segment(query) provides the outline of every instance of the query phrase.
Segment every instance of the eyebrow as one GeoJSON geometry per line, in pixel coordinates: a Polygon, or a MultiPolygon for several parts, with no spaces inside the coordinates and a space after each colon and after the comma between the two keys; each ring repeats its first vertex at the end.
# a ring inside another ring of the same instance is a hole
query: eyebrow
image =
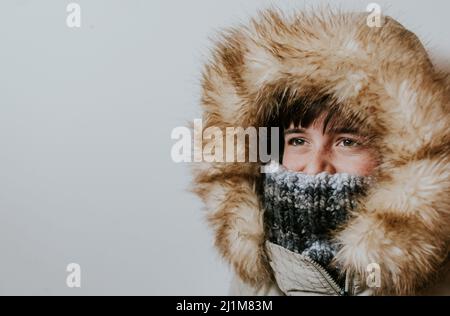
{"type": "Polygon", "coordinates": [[[354,128],[344,127],[336,127],[338,128],[333,128],[332,127],[331,132],[339,134],[360,134],[360,131],[354,128]]]}
{"type": "Polygon", "coordinates": [[[306,131],[305,129],[299,128],[293,128],[285,130],[284,134],[286,135],[290,134],[301,133],[305,133],[306,131]]]}

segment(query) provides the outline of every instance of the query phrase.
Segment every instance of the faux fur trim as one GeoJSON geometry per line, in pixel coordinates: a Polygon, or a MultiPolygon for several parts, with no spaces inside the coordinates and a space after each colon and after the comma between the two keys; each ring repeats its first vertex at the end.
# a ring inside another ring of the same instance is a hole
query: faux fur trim
{"type": "MultiPolygon", "coordinates": [[[[382,284],[378,294],[413,294],[433,278],[447,255],[450,232],[450,145],[448,129],[450,125],[448,78],[435,70],[417,37],[391,18],[385,17],[383,27],[368,27],[366,23],[367,14],[351,13],[337,13],[326,10],[316,13],[295,12],[289,16],[272,9],[261,13],[248,24],[224,31],[216,44],[211,59],[205,66],[202,83],[203,129],[214,126],[224,129],[230,126],[267,126],[268,122],[278,111],[277,98],[282,97],[287,103],[300,97],[313,100],[326,94],[331,96],[342,105],[343,114],[358,118],[366,129],[377,136],[374,142],[383,159],[376,176],[378,183],[365,200],[361,209],[337,237],[343,248],[334,259],[345,269],[365,274],[367,265],[375,261],[381,266],[382,284]]],[[[253,285],[259,285],[272,279],[264,250],[263,216],[256,188],[261,175],[257,163],[199,163],[194,166],[194,191],[205,201],[208,219],[216,234],[215,243],[221,254],[235,269],[242,280],[253,285]]]]}

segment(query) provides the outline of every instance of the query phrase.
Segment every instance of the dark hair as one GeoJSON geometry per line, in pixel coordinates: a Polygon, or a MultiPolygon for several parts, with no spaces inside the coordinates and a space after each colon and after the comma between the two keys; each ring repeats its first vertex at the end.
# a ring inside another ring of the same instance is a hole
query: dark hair
{"type": "Polygon", "coordinates": [[[324,118],[323,129],[323,133],[333,130],[338,130],[342,128],[355,131],[361,131],[363,121],[355,115],[349,112],[344,111],[341,104],[334,98],[329,95],[312,96],[310,95],[303,97],[298,97],[293,100],[289,101],[282,97],[278,98],[277,103],[277,113],[273,113],[266,126],[279,127],[278,154],[274,156],[274,153],[271,148],[271,144],[270,135],[268,138],[268,147],[273,157],[278,157],[280,164],[283,160],[284,144],[284,132],[293,124],[295,128],[300,127],[307,128],[323,117],[324,118]]]}
{"type": "Polygon", "coordinates": [[[296,127],[302,127],[307,128],[324,115],[324,132],[328,129],[335,127],[341,121],[339,111],[337,105],[332,98],[327,95],[316,99],[298,99],[292,104],[280,104],[278,117],[279,123],[278,125],[283,131],[288,128],[292,124],[296,127]]]}
{"type": "Polygon", "coordinates": [[[284,131],[289,128],[292,124],[296,127],[308,128],[320,118],[324,117],[323,133],[334,129],[338,129],[344,127],[353,130],[357,130],[361,122],[354,116],[348,113],[344,114],[341,109],[338,102],[329,95],[324,95],[316,98],[310,96],[303,98],[298,98],[294,101],[290,103],[284,102],[281,100],[278,104],[278,112],[271,120],[270,126],[276,126],[280,128],[279,139],[279,152],[278,156],[281,163],[284,150],[284,131]]]}

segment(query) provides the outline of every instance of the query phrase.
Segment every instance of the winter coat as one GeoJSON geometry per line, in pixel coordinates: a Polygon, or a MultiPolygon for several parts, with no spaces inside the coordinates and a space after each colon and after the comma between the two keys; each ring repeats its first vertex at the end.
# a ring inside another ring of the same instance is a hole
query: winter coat
{"type": "MultiPolygon", "coordinates": [[[[381,27],[369,27],[366,13],[337,13],[326,10],[315,13],[295,12],[289,15],[270,9],[261,13],[248,24],[225,30],[217,41],[210,60],[206,63],[202,79],[203,129],[214,126],[223,130],[227,127],[267,126],[278,113],[279,99],[292,100],[299,98],[314,100],[328,94],[338,101],[344,115],[357,116],[362,122],[360,129],[374,136],[372,144],[381,155],[381,162],[374,175],[376,182],[362,202],[357,213],[335,236],[341,247],[335,258],[348,277],[346,294],[374,295],[450,294],[450,284],[448,251],[450,235],[450,150],[449,79],[433,66],[424,48],[416,36],[390,17],[383,17],[381,27]],[[381,286],[367,289],[365,283],[368,274],[367,267],[372,263],[378,263],[381,275],[381,286]]],[[[266,242],[260,197],[257,189],[262,177],[259,162],[203,162],[193,164],[193,190],[204,201],[208,221],[215,233],[215,245],[222,256],[234,269],[236,275],[232,293],[252,295],[265,294],[343,294],[326,285],[319,285],[323,280],[298,254],[288,253],[266,242]]],[[[237,152],[245,150],[245,144],[235,144],[237,152]]],[[[203,139],[200,145],[205,146],[212,139],[203,139]]]]}

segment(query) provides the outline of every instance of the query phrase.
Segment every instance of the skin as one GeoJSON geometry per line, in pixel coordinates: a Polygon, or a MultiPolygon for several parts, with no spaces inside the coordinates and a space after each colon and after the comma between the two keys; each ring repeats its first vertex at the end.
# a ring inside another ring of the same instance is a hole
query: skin
{"type": "Polygon", "coordinates": [[[339,128],[323,131],[323,128],[325,115],[323,115],[307,128],[295,127],[292,123],[289,128],[285,130],[284,151],[282,164],[288,169],[294,171],[314,175],[322,172],[326,172],[330,174],[339,173],[346,173],[354,175],[365,176],[371,175],[378,164],[377,154],[370,146],[370,140],[365,136],[361,135],[356,131],[351,131],[344,128],[339,128]]]}

